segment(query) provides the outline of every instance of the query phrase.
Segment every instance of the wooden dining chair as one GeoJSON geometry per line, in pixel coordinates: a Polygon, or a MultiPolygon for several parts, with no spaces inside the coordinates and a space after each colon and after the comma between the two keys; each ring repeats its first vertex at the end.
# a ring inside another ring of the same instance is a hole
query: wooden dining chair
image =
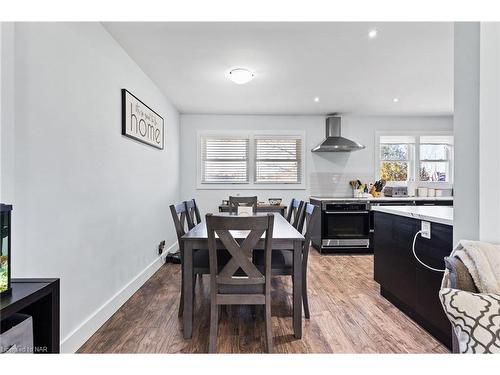
{"type": "Polygon", "coordinates": [[[304,223],[306,228],[304,236],[305,238],[302,254],[302,291],[304,310],[305,317],[309,320],[310,316],[308,298],[307,277],[308,257],[311,243],[311,239],[313,231],[315,227],[319,221],[320,211],[319,207],[309,203],[305,203],[304,212],[301,221],[298,226],[298,231],[302,233],[303,231],[304,223]]]}
{"type": "Polygon", "coordinates": [[[210,317],[210,331],[209,352],[214,354],[217,350],[217,336],[220,305],[265,305],[265,330],[267,351],[271,353],[273,349],[272,338],[271,313],[271,262],[274,215],[243,217],[214,216],[208,213],[206,217],[211,276],[210,287],[211,302],[210,317]],[[252,263],[254,249],[265,232],[265,244],[263,270],[261,270],[252,263]],[[219,267],[217,253],[225,249],[230,255],[230,259],[224,267],[219,267]],[[230,231],[249,231],[248,235],[244,241],[238,243],[230,231]],[[216,234],[221,244],[217,244],[216,234]]]}
{"type": "MultiPolygon", "coordinates": [[[[183,202],[175,205],[170,205],[170,209],[176,232],[180,254],[181,259],[181,263],[183,263],[184,256],[182,236],[186,233],[186,228],[190,229],[194,227],[190,214],[189,214],[186,202],[183,202]]],[[[193,251],[193,288],[194,288],[196,276],[210,273],[208,251],[201,249],[193,251]]],[[[184,305],[184,277],[181,272],[181,295],[178,316],[182,316],[184,305]]],[[[193,299],[194,297],[194,291],[193,293],[193,299]]]]}
{"type": "Polygon", "coordinates": [[[300,201],[294,198],[293,198],[290,203],[288,210],[286,219],[293,227],[297,229],[300,220],[304,212],[304,206],[305,202],[304,201],[300,201]]]}
{"type": "MultiPolygon", "coordinates": [[[[303,217],[299,223],[300,230],[297,231],[301,232],[305,225],[306,230],[304,235],[305,239],[303,244],[302,253],[302,262],[301,266],[302,270],[302,294],[305,318],[309,319],[310,315],[307,290],[307,278],[308,256],[311,243],[311,238],[315,225],[317,225],[319,220],[320,210],[318,207],[309,203],[305,203],[303,217]]],[[[271,267],[273,276],[291,276],[293,281],[293,250],[289,250],[274,250],[272,253],[272,263],[271,267]]],[[[262,268],[264,263],[261,252],[257,252],[254,262],[262,268]]]]}
{"type": "Polygon", "coordinates": [[[196,225],[201,223],[201,218],[198,206],[197,205],[195,199],[190,199],[192,200],[186,201],[187,210],[191,220],[191,227],[188,228],[191,229],[196,225]]]}
{"type": "Polygon", "coordinates": [[[257,196],[249,197],[230,196],[229,199],[229,209],[231,213],[237,213],[237,210],[238,206],[249,206],[253,207],[253,212],[255,213],[257,209],[257,196]]]}

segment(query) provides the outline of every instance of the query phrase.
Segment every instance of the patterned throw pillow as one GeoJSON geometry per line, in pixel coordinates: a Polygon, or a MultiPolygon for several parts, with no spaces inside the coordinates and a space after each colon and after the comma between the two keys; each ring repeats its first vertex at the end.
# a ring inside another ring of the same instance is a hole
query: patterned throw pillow
{"type": "Polygon", "coordinates": [[[442,288],[439,293],[442,305],[448,318],[452,324],[453,328],[458,339],[460,353],[500,353],[500,294],[473,293],[455,289],[447,288],[442,288]]]}

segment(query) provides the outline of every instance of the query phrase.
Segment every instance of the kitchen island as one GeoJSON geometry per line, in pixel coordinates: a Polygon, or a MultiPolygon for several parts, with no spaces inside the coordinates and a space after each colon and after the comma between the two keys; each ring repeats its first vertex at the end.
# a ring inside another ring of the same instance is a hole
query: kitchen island
{"type": "Polygon", "coordinates": [[[318,224],[313,231],[312,240],[312,246],[320,252],[339,253],[373,253],[374,217],[375,209],[379,207],[390,207],[397,206],[420,207],[425,211],[426,206],[453,207],[453,197],[365,197],[361,198],[343,197],[325,197],[311,196],[309,202],[321,208],[321,213],[318,224]]]}
{"type": "Polygon", "coordinates": [[[440,206],[391,206],[387,207],[372,207],[374,214],[374,278],[380,285],[381,295],[387,299],[451,349],[451,331],[450,324],[442,309],[438,295],[443,274],[440,270],[444,269],[444,257],[448,256],[452,250],[453,224],[453,208],[440,206]],[[424,238],[417,233],[423,229],[422,222],[430,223],[430,239],[424,238]],[[415,239],[415,252],[420,260],[428,266],[437,270],[428,268],[420,263],[413,254],[413,245],[415,239]]]}

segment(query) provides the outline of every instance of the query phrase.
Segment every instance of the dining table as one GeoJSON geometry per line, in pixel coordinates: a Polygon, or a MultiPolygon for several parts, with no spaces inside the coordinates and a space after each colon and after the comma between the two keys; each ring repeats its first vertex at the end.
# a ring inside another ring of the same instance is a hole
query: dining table
{"type": "MultiPolygon", "coordinates": [[[[302,251],[304,240],[304,236],[299,232],[280,214],[275,212],[274,214],[274,223],[272,241],[272,247],[273,251],[282,250],[288,250],[293,251],[293,324],[294,337],[299,340],[302,336],[302,251]]],[[[183,256],[182,269],[184,291],[183,330],[184,339],[192,338],[193,316],[193,251],[200,249],[208,249],[208,239],[206,222],[201,222],[191,229],[182,237],[184,252],[183,256]]],[[[230,231],[236,241],[245,239],[250,231],[230,231]]],[[[265,234],[257,244],[255,249],[264,249],[265,243],[265,234]]],[[[216,216],[236,216],[235,214],[227,213],[220,213],[216,216]]],[[[223,245],[216,237],[217,246],[221,249],[225,249],[223,245]]],[[[266,215],[268,213],[254,213],[259,216],[266,215]]]]}

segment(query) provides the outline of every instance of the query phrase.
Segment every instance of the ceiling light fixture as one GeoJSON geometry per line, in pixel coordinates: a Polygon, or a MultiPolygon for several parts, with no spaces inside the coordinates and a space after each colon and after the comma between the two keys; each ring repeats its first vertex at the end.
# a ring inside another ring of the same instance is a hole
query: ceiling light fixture
{"type": "Polygon", "coordinates": [[[255,74],[249,70],[244,68],[238,68],[231,70],[228,74],[228,78],[233,82],[237,84],[244,84],[250,82],[255,76],[255,74]]]}
{"type": "Polygon", "coordinates": [[[314,102],[319,102],[320,98],[318,97],[314,97],[313,101],[314,99],[314,102]]]}
{"type": "Polygon", "coordinates": [[[399,98],[395,97],[394,99],[393,97],[393,102],[396,103],[400,102],[399,101],[399,98]]]}
{"type": "Polygon", "coordinates": [[[376,38],[378,34],[378,30],[376,29],[372,29],[368,32],[368,36],[371,40],[372,39],[376,38]]]}

